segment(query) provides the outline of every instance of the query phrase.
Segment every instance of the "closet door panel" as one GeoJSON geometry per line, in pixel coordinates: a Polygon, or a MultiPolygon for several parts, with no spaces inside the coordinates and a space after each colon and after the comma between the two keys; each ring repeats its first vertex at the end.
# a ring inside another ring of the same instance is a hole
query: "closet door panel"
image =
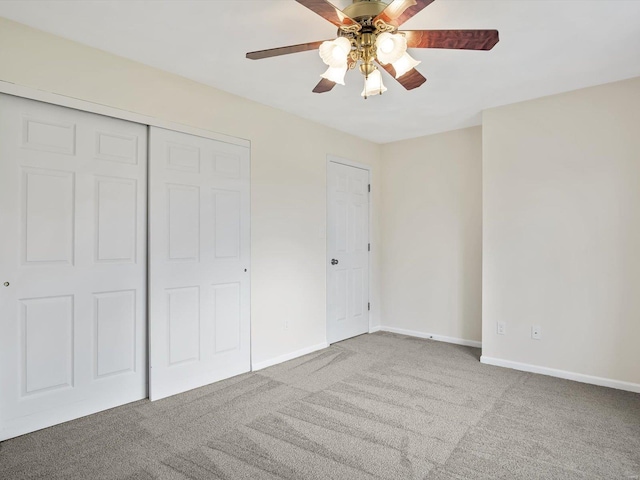
{"type": "Polygon", "coordinates": [[[250,370],[250,255],[249,148],[232,145],[206,138],[150,127],[150,337],[150,398],[154,400],[212,383],[250,370]]]}
{"type": "Polygon", "coordinates": [[[128,122],[7,95],[0,96],[0,275],[0,440],[6,439],[146,397],[147,369],[146,354],[146,159],[147,127],[128,122]]]}

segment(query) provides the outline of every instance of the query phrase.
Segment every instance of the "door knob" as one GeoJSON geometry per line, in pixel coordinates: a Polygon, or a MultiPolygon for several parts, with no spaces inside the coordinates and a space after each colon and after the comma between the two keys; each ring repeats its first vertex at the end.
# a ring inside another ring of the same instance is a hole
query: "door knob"
{"type": "Polygon", "coordinates": [[[4,284],[2,284],[6,287],[9,287],[10,283],[8,282],[4,282],[4,284]]]}
{"type": "Polygon", "coordinates": [[[331,262],[332,265],[336,265],[340,262],[336,259],[332,259],[331,262]]]}

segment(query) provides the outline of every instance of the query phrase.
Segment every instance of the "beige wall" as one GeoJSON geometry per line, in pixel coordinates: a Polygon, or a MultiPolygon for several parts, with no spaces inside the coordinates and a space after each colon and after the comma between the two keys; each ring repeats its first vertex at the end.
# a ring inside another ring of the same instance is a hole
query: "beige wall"
{"type": "MultiPolygon", "coordinates": [[[[380,173],[379,146],[277,110],[226,93],[207,86],[0,18],[0,80],[86,100],[153,117],[251,140],[252,284],[252,350],[254,363],[263,362],[326,341],[326,251],[324,227],[326,223],[326,157],[328,153],[373,166],[373,246],[380,244],[380,230],[377,213],[380,209],[380,173]]],[[[375,323],[379,315],[379,262],[379,248],[372,253],[372,312],[375,323]]]]}
{"type": "Polygon", "coordinates": [[[383,305],[382,324],[394,328],[473,341],[481,341],[482,185],[482,163],[481,126],[383,145],[382,150],[383,165],[382,169],[383,207],[382,213],[383,247],[382,269],[383,289],[382,301],[383,305]]]}
{"type": "Polygon", "coordinates": [[[628,80],[498,108],[485,112],[483,120],[483,245],[483,356],[640,384],[640,78],[628,80]],[[533,323],[542,326],[542,340],[531,340],[530,330],[533,323]],[[503,337],[496,334],[496,321],[507,322],[507,334],[503,337]]]}

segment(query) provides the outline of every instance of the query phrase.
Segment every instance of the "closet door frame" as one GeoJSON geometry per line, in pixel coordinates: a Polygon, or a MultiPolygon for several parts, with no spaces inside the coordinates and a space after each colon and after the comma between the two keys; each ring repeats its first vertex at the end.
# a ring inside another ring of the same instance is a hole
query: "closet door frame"
{"type": "MultiPolygon", "coordinates": [[[[60,94],[20,85],[0,80],[0,92],[9,95],[86,112],[128,121],[150,127],[156,127],[197,136],[221,142],[248,148],[249,152],[249,173],[251,169],[251,144],[249,140],[235,137],[211,131],[160,119],[134,112],[124,110],[60,94]]],[[[147,316],[145,320],[147,328],[147,365],[150,366],[149,322],[148,313],[149,302],[147,298],[147,316]]],[[[253,371],[252,356],[252,350],[253,342],[250,334],[249,339],[249,371],[253,371]]],[[[251,309],[249,309],[249,330],[251,333],[251,309]]],[[[147,144],[147,161],[150,145],[147,144]]],[[[147,188],[149,172],[147,163],[147,188]]],[[[251,195],[249,190],[249,204],[251,204],[251,195]]],[[[149,234],[149,226],[147,222],[147,237],[149,234]]],[[[249,278],[249,288],[251,288],[251,278],[249,278]]],[[[147,215],[149,200],[147,197],[147,215]]],[[[147,276],[147,288],[149,282],[149,277],[147,276]]],[[[150,389],[148,384],[147,395],[150,389]]],[[[248,261],[251,265],[250,255],[248,261]]]]}

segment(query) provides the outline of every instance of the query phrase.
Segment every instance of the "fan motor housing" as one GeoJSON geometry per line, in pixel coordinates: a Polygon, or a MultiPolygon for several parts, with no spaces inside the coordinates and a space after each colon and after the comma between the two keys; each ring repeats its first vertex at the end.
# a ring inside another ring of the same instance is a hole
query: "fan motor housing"
{"type": "Polygon", "coordinates": [[[389,4],[375,0],[354,0],[354,2],[343,10],[344,14],[357,21],[364,19],[375,17],[381,13],[389,4]]]}

